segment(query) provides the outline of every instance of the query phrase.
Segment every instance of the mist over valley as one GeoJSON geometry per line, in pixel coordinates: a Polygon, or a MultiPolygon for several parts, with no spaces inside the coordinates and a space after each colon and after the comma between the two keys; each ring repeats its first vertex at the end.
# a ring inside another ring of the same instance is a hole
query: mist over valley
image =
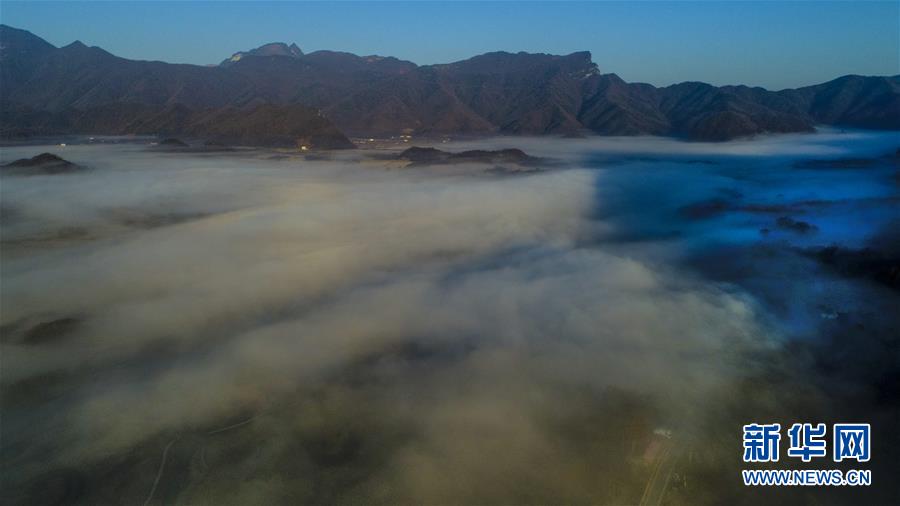
{"type": "Polygon", "coordinates": [[[862,496],[868,504],[889,504],[898,493],[887,477],[896,471],[898,358],[897,273],[900,188],[897,181],[899,134],[836,130],[722,143],[693,143],[661,138],[495,138],[437,144],[445,154],[518,148],[535,162],[527,171],[494,169],[511,159],[438,158],[425,166],[402,160],[401,149],[336,151],[317,156],[260,150],[225,152],[163,150],[146,140],[4,147],[2,164],[50,152],[82,168],[74,172],[25,174],[0,171],[2,238],[2,490],[15,504],[536,503],[638,504],[651,488],[654,466],[663,448],[681,478],[666,485],[666,504],[758,504],[761,500],[835,505],[862,496]],[[739,482],[740,448],[732,442],[748,420],[843,419],[851,409],[874,426],[880,457],[871,463],[879,481],[864,490],[745,489],[739,482]]]}

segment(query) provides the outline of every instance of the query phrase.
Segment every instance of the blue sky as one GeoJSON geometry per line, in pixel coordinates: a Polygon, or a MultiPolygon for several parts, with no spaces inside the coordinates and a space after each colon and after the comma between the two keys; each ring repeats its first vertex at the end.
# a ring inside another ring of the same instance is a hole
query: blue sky
{"type": "Polygon", "coordinates": [[[627,80],[663,85],[694,79],[719,85],[740,83],[778,89],[817,83],[850,73],[869,75],[900,74],[900,1],[842,2],[712,1],[690,2],[421,2],[251,2],[0,2],[0,22],[29,30],[58,46],[78,40],[128,58],[204,64],[217,63],[234,52],[274,41],[296,42],[304,51],[327,49],[395,56],[421,64],[450,62],[493,50],[564,53],[588,49],[603,72],[614,72],[627,80]]]}

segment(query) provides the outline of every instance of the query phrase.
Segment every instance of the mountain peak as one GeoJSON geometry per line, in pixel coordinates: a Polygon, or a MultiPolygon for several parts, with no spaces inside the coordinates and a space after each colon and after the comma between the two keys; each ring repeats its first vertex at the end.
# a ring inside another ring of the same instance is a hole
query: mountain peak
{"type": "Polygon", "coordinates": [[[55,47],[41,38],[25,30],[18,29],[4,24],[0,24],[0,60],[6,61],[9,58],[36,58],[43,54],[55,50],[55,47]]]}
{"type": "Polygon", "coordinates": [[[475,56],[468,59],[448,64],[439,64],[434,67],[457,72],[493,74],[515,72],[527,73],[533,72],[538,68],[545,68],[556,67],[574,75],[588,75],[599,74],[598,68],[593,62],[589,51],[576,52],[566,55],[559,55],[539,53],[495,51],[475,56]]]}
{"type": "Polygon", "coordinates": [[[289,45],[283,42],[271,42],[247,51],[243,51],[235,53],[229,58],[220,63],[223,65],[227,65],[235,63],[248,56],[280,56],[294,58],[301,58],[304,54],[301,49],[294,43],[289,45]]]}

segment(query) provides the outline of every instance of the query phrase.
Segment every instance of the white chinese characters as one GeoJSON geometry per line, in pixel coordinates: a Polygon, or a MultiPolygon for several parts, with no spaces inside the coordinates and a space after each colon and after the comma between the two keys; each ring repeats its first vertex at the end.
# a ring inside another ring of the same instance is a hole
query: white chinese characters
{"type": "MultiPolygon", "coordinates": [[[[832,455],[834,463],[846,460],[854,460],[858,462],[868,462],[871,457],[871,429],[869,423],[837,423],[832,425],[832,455]]],[[[743,426],[743,462],[779,462],[779,446],[781,439],[781,425],[777,423],[767,424],[754,423],[743,426]]],[[[827,457],[827,424],[795,423],[787,431],[789,447],[786,452],[788,457],[799,458],[804,462],[810,462],[813,458],[827,457]]]]}

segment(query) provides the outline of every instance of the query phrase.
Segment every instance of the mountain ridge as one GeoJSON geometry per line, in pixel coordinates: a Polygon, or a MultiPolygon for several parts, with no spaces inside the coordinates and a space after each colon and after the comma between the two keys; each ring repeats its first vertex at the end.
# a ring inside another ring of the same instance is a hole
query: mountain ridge
{"type": "MultiPolygon", "coordinates": [[[[191,111],[254,110],[265,105],[271,114],[279,107],[305,106],[346,133],[362,136],[423,135],[549,134],[658,135],[717,141],[764,133],[805,132],[820,124],[882,129],[900,129],[900,76],[842,76],[827,83],[777,91],[741,85],[717,86],[691,80],[659,88],[645,83],[628,83],[615,74],[603,74],[587,50],[564,55],[496,51],[449,63],[421,66],[397,58],[328,51],[303,52],[294,44],[268,43],[214,67],[123,59],[98,48],[74,43],[58,49],[32,33],[0,24],[0,108],[3,112],[3,136],[41,132],[40,124],[24,122],[36,115],[65,115],[67,119],[56,122],[61,129],[84,130],[90,111],[119,107],[121,115],[157,114],[176,105],[191,111]]],[[[130,133],[124,125],[149,124],[138,116],[116,122],[90,121],[94,133],[130,133]]]]}
{"type": "Polygon", "coordinates": [[[303,56],[302,50],[294,43],[289,45],[283,42],[271,42],[247,51],[240,51],[235,53],[230,57],[222,61],[219,65],[228,65],[236,62],[247,56],[277,56],[293,58],[298,58],[303,56]]]}

